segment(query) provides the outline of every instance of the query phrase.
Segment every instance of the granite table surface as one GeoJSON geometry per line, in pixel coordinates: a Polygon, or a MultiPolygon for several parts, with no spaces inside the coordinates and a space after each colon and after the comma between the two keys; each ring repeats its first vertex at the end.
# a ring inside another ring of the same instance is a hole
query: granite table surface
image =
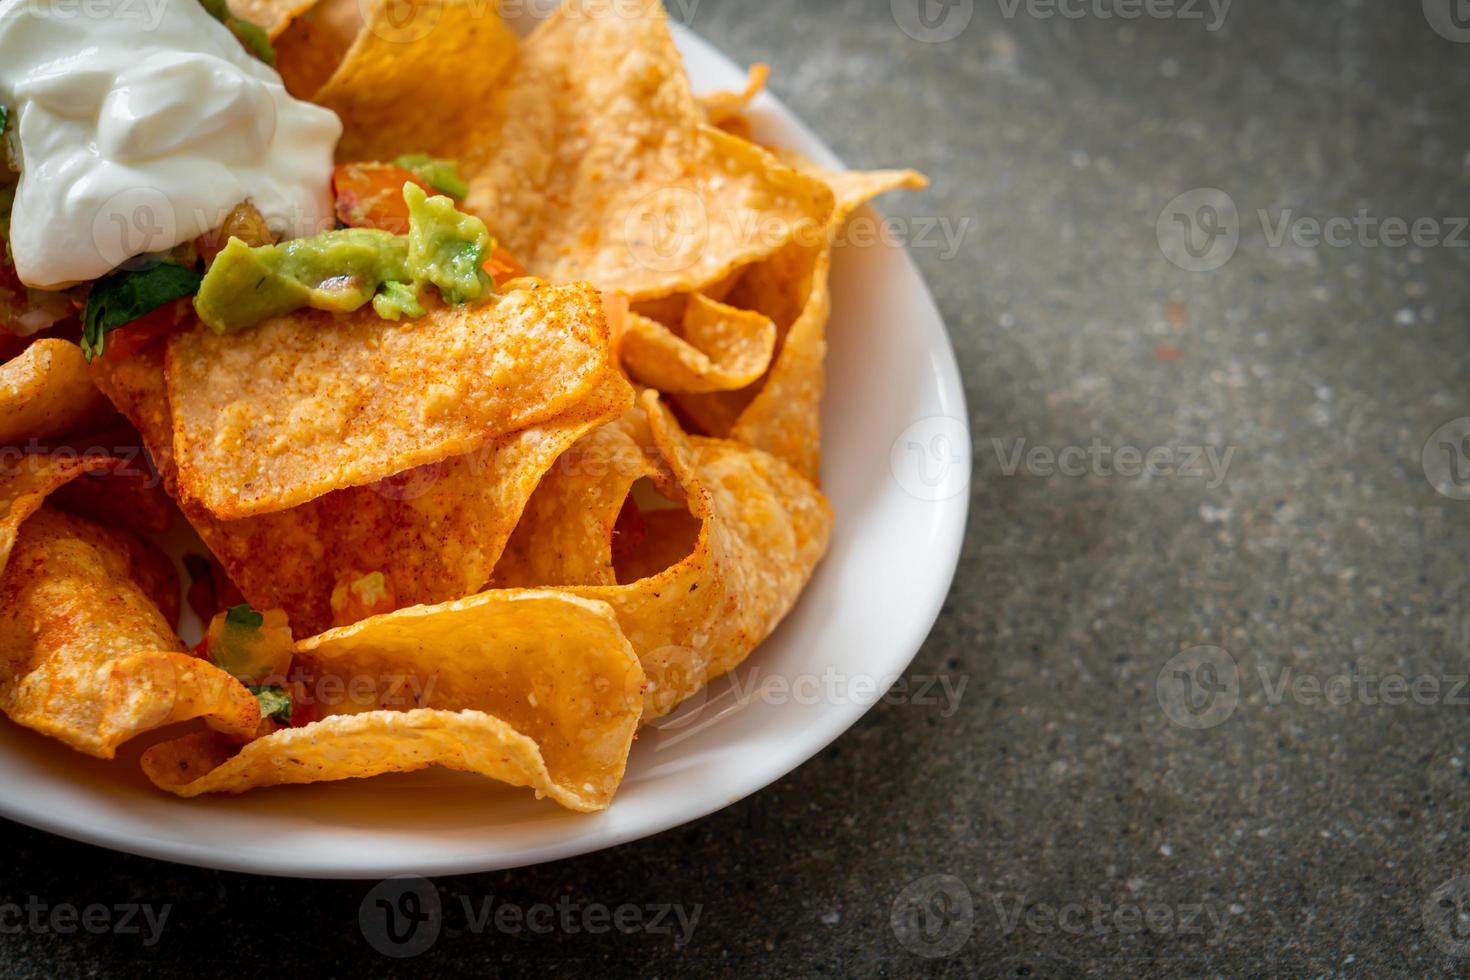
{"type": "Polygon", "coordinates": [[[946,317],[964,377],[974,438],[972,510],[956,581],[910,676],[949,681],[951,696],[876,705],[847,735],[784,780],[712,817],[639,843],[538,868],[435,881],[448,910],[437,943],[414,959],[385,958],[371,944],[358,915],[372,883],[289,881],[197,870],[116,854],[5,823],[0,906],[171,905],[162,929],[59,935],[45,918],[0,917],[0,972],[7,976],[947,976],[1444,976],[1470,973],[1470,564],[1470,8],[1463,0],[1138,0],[669,0],[673,14],[737,60],[771,63],[774,90],[854,167],[912,165],[932,176],[932,190],[887,197],[880,208],[897,229],[950,229],[908,242],[946,317]],[[456,910],[465,898],[533,906],[668,908],[669,928],[591,933],[574,913],[546,932],[475,932],[456,910]]]}

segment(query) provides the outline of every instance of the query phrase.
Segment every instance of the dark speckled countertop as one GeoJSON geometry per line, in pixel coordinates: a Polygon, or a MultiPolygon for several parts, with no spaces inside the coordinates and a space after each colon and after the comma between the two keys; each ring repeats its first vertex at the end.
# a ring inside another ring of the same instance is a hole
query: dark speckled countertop
{"type": "Polygon", "coordinates": [[[948,322],[964,373],[976,443],[972,515],[956,584],[912,672],[965,682],[957,702],[876,706],[847,736],[785,780],[713,817],[644,842],[539,868],[436,882],[448,912],[438,944],[411,962],[380,957],[358,927],[367,884],[278,881],[199,871],[116,855],[6,823],[0,904],[172,903],[162,935],[69,935],[0,916],[0,968],[7,976],[348,976],[402,973],[525,976],[1381,976],[1470,974],[1470,820],[1470,228],[1470,5],[1462,0],[1175,0],[682,0],[669,6],[736,60],[771,62],[774,89],[854,166],[914,165],[934,177],[933,190],[885,199],[889,217],[949,221],[960,242],[912,249],[948,322]],[[472,933],[460,900],[669,908],[686,916],[667,930],[592,935],[574,920],[547,933],[472,933]]]}

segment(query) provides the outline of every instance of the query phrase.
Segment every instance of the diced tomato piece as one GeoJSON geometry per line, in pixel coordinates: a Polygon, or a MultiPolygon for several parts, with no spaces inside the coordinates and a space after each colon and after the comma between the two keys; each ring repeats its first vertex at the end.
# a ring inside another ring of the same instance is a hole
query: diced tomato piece
{"type": "Polygon", "coordinates": [[[334,627],[347,626],[364,619],[394,611],[398,606],[395,590],[386,575],[381,572],[367,573],[351,570],[339,576],[330,598],[334,627]]]}
{"type": "Polygon", "coordinates": [[[499,284],[518,278],[526,276],[527,272],[512,253],[497,242],[494,250],[483,266],[484,270],[499,284]]]}
{"type": "Polygon", "coordinates": [[[182,298],[155,309],[142,317],[108,333],[105,337],[102,358],[112,363],[119,362],[171,333],[188,318],[192,307],[192,299],[182,298]]]}
{"type": "Polygon", "coordinates": [[[410,171],[390,164],[367,162],[341,164],[335,168],[332,181],[338,219],[350,227],[376,228],[398,234],[407,234],[409,230],[409,211],[402,192],[405,183],[415,183],[430,194],[434,193],[410,171]]]}

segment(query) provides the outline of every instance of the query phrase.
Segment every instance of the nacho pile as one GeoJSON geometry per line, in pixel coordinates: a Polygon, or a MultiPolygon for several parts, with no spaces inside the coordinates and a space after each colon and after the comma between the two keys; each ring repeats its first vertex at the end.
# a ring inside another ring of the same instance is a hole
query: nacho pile
{"type": "Polygon", "coordinates": [[[827,550],[835,519],[820,487],[820,419],[834,243],[852,212],[882,192],[925,185],[915,172],[835,173],[753,139],[750,111],[771,73],[755,65],[743,90],[695,95],[658,0],[568,0],[524,39],[474,0],[232,0],[229,13],[274,42],[269,54],[287,90],[335,111],[343,124],[332,191],[340,227],[285,243],[246,200],[173,271],[147,282],[204,281],[211,308],[167,290],[137,321],[97,326],[84,294],[82,317],[0,349],[0,599],[0,708],[14,721],[103,759],[140,733],[178,726],[142,754],[143,771],[159,789],[187,798],[445,767],[523,788],[580,813],[612,804],[638,731],[749,658],[794,606],[827,550]],[[219,300],[221,285],[278,291],[256,319],[219,300]],[[198,538],[177,564],[152,542],[178,514],[198,538]],[[178,636],[183,593],[202,638],[191,647],[178,636]],[[424,200],[443,221],[423,225],[424,200]]]}

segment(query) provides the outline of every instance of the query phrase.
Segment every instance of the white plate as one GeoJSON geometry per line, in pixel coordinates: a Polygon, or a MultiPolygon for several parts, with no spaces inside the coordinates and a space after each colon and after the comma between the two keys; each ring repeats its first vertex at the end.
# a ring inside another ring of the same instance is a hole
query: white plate
{"type": "MultiPolygon", "coordinates": [[[[609,811],[589,816],[570,813],[529,793],[473,776],[438,770],[360,781],[268,790],[249,795],[180,801],[149,788],[137,768],[137,743],[111,763],[92,760],[11,724],[0,722],[0,815],[60,835],[130,853],[214,868],[302,877],[377,878],[404,873],[442,875],[504,869],[579,855],[639,839],[705,816],[763,788],[805,762],[850,727],[906,668],[933,625],[954,574],[968,509],[969,447],[964,398],[952,349],[929,292],[903,250],[852,245],[838,250],[833,273],[834,304],[825,417],[824,484],[838,515],[832,550],[789,619],[741,669],[637,741],[623,785],[609,811]],[[779,685],[764,697],[752,693],[773,676],[779,685]]],[[[764,94],[756,105],[758,136],[838,168],[842,163],[774,98],[764,94]]],[[[677,37],[697,92],[743,87],[744,71],[686,30],[677,37]]]]}

